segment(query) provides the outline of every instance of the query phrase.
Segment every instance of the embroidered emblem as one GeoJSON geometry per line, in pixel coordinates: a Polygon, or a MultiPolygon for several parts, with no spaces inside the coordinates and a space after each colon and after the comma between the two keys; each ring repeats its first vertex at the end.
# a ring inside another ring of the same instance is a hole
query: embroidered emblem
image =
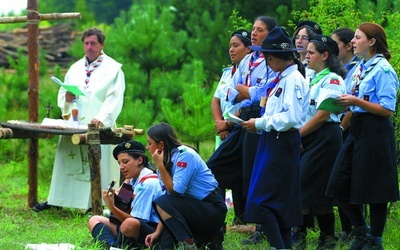
{"type": "Polygon", "coordinates": [[[177,162],[177,166],[179,167],[186,168],[187,167],[187,163],[185,162],[177,162]]]}
{"type": "Polygon", "coordinates": [[[280,87],[276,90],[275,95],[277,97],[279,97],[280,96],[282,92],[282,88],[280,87]]]}
{"type": "Polygon", "coordinates": [[[126,143],[125,144],[125,148],[128,148],[126,149],[131,148],[132,145],[128,142],[126,143]]]}
{"type": "Polygon", "coordinates": [[[340,83],[339,79],[331,79],[330,82],[330,84],[334,84],[339,85],[340,83]]]}
{"type": "Polygon", "coordinates": [[[281,43],[281,45],[280,45],[282,49],[286,49],[289,48],[289,43],[281,43]]]}

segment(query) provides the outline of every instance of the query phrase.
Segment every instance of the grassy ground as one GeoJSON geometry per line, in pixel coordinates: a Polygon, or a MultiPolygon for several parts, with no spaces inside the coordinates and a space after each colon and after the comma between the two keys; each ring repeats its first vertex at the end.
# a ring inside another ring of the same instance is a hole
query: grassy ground
{"type": "MultiPolygon", "coordinates": [[[[26,150],[24,145],[14,145],[15,141],[0,141],[0,152],[8,148],[11,143],[15,149],[16,158],[0,158],[0,167],[1,171],[0,182],[0,250],[12,249],[16,250],[25,249],[26,244],[36,244],[45,243],[49,244],[64,243],[69,243],[75,245],[79,249],[99,249],[99,247],[91,242],[92,238],[87,228],[87,223],[89,216],[82,211],[69,209],[55,210],[49,210],[38,213],[31,210],[28,206],[27,198],[28,188],[27,182],[28,166],[26,157],[18,157],[18,154],[25,154],[26,150]],[[19,159],[14,161],[10,159],[19,159]]],[[[56,139],[41,144],[41,152],[39,171],[39,181],[38,200],[42,201],[46,200],[50,184],[52,163],[52,157],[54,153],[56,143],[56,139]]],[[[400,220],[400,205],[397,203],[392,205],[384,236],[384,241],[385,249],[394,250],[400,249],[400,235],[398,227],[400,220]]],[[[269,249],[268,243],[266,242],[256,246],[245,247],[241,245],[241,240],[249,236],[245,234],[228,231],[225,237],[224,245],[224,249],[228,250],[245,249],[251,249],[260,250],[269,249]]],[[[315,249],[317,244],[318,232],[310,231],[308,235],[309,249],[315,249]]],[[[230,209],[227,218],[228,225],[232,220],[233,215],[230,209]]],[[[346,249],[345,245],[340,245],[335,249],[346,249]]],[[[339,222],[336,223],[337,230],[339,230],[339,222]]]]}

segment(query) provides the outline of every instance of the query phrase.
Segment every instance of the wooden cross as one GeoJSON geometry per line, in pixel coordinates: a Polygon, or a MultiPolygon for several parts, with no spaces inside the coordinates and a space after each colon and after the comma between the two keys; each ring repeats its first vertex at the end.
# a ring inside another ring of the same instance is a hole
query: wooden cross
{"type": "Polygon", "coordinates": [[[49,118],[50,117],[50,113],[51,109],[53,109],[53,107],[52,107],[50,101],[47,106],[43,107],[46,109],[46,117],[49,118]]]}
{"type": "MultiPolygon", "coordinates": [[[[28,32],[28,48],[29,66],[28,95],[29,99],[28,104],[29,122],[38,122],[38,108],[39,104],[38,97],[39,90],[38,85],[39,71],[38,40],[39,34],[38,23],[42,20],[73,19],[81,19],[81,13],[64,13],[42,14],[38,13],[38,5],[37,0],[27,0],[27,16],[5,17],[0,17],[0,23],[8,23],[27,22],[28,32]]],[[[31,208],[37,203],[38,169],[38,158],[39,154],[38,143],[38,139],[32,138],[30,140],[28,153],[29,159],[28,184],[29,188],[28,195],[28,203],[31,208]]]]}

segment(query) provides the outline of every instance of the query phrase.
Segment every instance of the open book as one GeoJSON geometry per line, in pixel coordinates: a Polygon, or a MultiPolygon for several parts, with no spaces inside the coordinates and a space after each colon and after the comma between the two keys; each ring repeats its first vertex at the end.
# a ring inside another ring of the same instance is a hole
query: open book
{"type": "Polygon", "coordinates": [[[74,85],[66,84],[64,84],[61,80],[54,76],[52,76],[51,79],[62,87],[69,92],[77,96],[81,95],[85,96],[85,95],[78,86],[74,85]]]}
{"type": "Polygon", "coordinates": [[[334,113],[341,113],[344,109],[345,107],[337,103],[338,99],[342,94],[341,92],[329,89],[323,88],[321,88],[317,102],[317,107],[315,107],[319,110],[322,110],[334,113]]]}
{"type": "Polygon", "coordinates": [[[243,120],[236,116],[228,112],[227,111],[224,115],[224,119],[234,123],[241,124],[239,123],[243,122],[243,120]]]}

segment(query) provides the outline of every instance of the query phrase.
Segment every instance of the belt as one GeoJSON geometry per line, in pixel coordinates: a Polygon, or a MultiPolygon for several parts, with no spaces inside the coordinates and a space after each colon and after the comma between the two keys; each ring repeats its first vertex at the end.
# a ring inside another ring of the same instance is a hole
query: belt
{"type": "Polygon", "coordinates": [[[244,112],[253,111],[261,110],[261,107],[257,104],[252,104],[252,105],[244,107],[243,106],[240,110],[240,112],[244,112]]]}
{"type": "Polygon", "coordinates": [[[217,188],[213,190],[208,194],[210,195],[207,195],[204,199],[210,198],[218,194],[219,194],[219,189],[217,188]]]}

